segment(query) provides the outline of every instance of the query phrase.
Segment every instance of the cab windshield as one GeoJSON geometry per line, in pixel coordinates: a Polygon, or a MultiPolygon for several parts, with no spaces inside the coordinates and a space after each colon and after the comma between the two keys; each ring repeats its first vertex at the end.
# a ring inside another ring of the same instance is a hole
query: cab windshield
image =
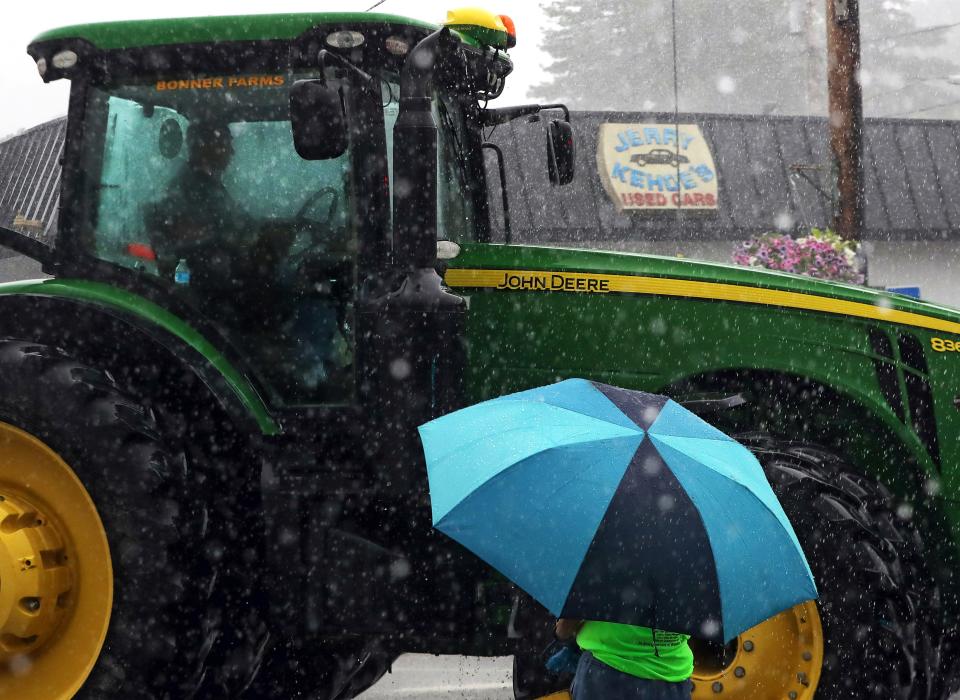
{"type": "Polygon", "coordinates": [[[349,225],[348,153],[332,161],[305,161],[294,152],[288,114],[288,87],[295,75],[239,75],[155,81],[88,89],[86,148],[81,166],[87,174],[98,173],[81,219],[81,239],[98,258],[169,277],[180,260],[207,252],[213,248],[246,248],[259,241],[265,246],[283,237],[281,227],[263,224],[324,224],[330,240],[343,237],[349,225]]]}
{"type": "Polygon", "coordinates": [[[294,150],[289,119],[289,87],[295,79],[317,75],[283,74],[206,75],[88,87],[81,169],[84,188],[74,220],[84,253],[167,281],[185,300],[195,305],[252,359],[266,385],[287,403],[341,403],[353,397],[352,289],[355,281],[356,238],[350,150],[332,160],[305,161],[294,150]]]}

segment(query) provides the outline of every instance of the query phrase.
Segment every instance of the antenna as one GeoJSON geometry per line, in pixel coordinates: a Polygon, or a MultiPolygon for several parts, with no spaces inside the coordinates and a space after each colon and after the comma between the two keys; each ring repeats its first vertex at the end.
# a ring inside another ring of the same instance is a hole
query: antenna
{"type": "Polygon", "coordinates": [[[677,17],[676,0],[671,0],[672,43],[673,61],[674,118],[675,136],[676,170],[677,194],[678,198],[675,214],[679,229],[682,204],[682,199],[680,173],[680,144],[679,121],[679,89],[678,66],[677,25],[677,17]]]}

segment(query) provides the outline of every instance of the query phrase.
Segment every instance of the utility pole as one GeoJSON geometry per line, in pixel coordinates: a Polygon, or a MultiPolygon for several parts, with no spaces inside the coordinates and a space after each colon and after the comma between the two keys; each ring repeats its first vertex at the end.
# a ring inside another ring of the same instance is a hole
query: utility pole
{"type": "Polygon", "coordinates": [[[835,231],[845,238],[852,240],[861,240],[864,220],[863,149],[863,115],[860,76],[861,55],[860,44],[859,0],[826,0],[827,50],[830,138],[836,184],[837,202],[833,225],[835,231]]]}

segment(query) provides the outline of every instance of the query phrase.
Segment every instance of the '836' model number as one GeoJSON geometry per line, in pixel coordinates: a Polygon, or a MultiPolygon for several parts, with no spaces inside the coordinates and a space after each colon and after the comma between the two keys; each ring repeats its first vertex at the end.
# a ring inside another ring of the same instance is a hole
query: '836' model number
{"type": "Polygon", "coordinates": [[[931,338],[931,346],[934,351],[942,353],[945,352],[956,352],[960,353],[960,342],[938,338],[931,338]]]}

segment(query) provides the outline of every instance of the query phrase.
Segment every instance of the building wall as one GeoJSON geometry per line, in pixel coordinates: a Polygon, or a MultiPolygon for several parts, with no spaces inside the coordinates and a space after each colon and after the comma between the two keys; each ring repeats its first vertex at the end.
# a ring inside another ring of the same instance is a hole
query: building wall
{"type": "Polygon", "coordinates": [[[15,230],[22,234],[38,239],[49,245],[53,243],[59,204],[59,191],[61,171],[60,160],[63,154],[66,118],[60,118],[44,123],[8,140],[0,142],[0,226],[15,230]]]}
{"type": "Polygon", "coordinates": [[[895,243],[885,242],[872,242],[873,249],[868,258],[870,262],[869,284],[879,286],[919,286],[924,300],[960,309],[960,266],[957,259],[959,244],[955,241],[912,241],[895,243]]]}

